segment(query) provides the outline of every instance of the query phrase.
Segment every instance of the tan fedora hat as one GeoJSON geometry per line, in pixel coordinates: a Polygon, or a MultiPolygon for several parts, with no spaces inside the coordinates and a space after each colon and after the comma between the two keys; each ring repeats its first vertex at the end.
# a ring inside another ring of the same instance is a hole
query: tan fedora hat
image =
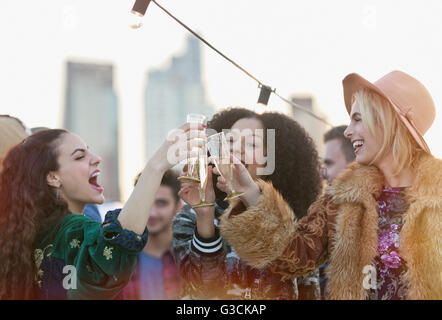
{"type": "Polygon", "coordinates": [[[343,81],[343,85],[345,104],[348,112],[350,115],[353,95],[361,89],[368,89],[372,90],[388,100],[391,104],[401,120],[406,126],[414,138],[425,152],[431,153],[423,137],[423,136],[431,126],[435,118],[436,112],[433,100],[427,89],[417,80],[404,72],[398,71],[393,71],[373,83],[370,82],[355,73],[350,74],[345,77],[343,81]]]}

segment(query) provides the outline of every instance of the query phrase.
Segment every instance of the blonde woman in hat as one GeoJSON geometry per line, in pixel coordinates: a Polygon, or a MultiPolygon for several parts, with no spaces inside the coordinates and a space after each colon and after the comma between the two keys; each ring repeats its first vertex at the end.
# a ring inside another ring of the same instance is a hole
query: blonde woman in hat
{"type": "MultiPolygon", "coordinates": [[[[435,119],[435,106],[429,93],[419,81],[401,71],[393,71],[372,84],[356,74],[350,74],[343,81],[345,102],[351,121],[345,133],[354,145],[356,161],[329,186],[321,197],[310,207],[308,216],[294,222],[295,214],[271,184],[261,181],[254,183],[241,163],[235,166],[236,188],[246,193],[241,199],[231,203],[221,222],[221,234],[241,258],[251,266],[258,268],[266,267],[286,278],[293,278],[307,274],[328,261],[327,273],[330,278],[327,290],[327,299],[442,299],[442,161],[433,157],[423,137],[435,119]],[[244,232],[244,224],[248,231],[244,232]]],[[[225,190],[225,181],[220,177],[217,186],[225,190]]]]}

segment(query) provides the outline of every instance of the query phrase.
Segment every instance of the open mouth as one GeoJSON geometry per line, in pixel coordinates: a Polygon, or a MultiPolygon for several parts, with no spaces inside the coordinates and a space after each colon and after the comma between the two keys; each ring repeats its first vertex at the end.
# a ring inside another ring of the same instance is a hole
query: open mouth
{"type": "Polygon", "coordinates": [[[100,171],[96,169],[89,179],[89,183],[92,189],[96,190],[101,192],[105,190],[104,189],[101,185],[98,184],[98,176],[100,173],[100,171]]]}
{"type": "Polygon", "coordinates": [[[364,140],[354,140],[353,143],[353,147],[355,151],[355,153],[358,153],[360,151],[364,144],[364,140]]]}

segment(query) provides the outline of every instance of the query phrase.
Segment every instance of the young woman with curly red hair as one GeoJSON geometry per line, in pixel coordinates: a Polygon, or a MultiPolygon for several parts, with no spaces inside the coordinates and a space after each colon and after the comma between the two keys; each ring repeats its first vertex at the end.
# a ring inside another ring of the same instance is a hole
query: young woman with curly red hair
{"type": "MultiPolygon", "coordinates": [[[[81,214],[88,203],[103,204],[103,187],[98,184],[100,157],[91,152],[83,140],[73,133],[58,129],[37,132],[12,148],[3,160],[3,167],[0,176],[0,299],[110,299],[116,297],[128,281],[137,261],[137,254],[144,246],[147,240],[147,222],[154,195],[160,184],[163,173],[175,164],[168,160],[180,161],[186,154],[175,154],[175,160],[168,156],[169,148],[186,148],[188,139],[205,136],[201,130],[193,130],[186,124],[174,133],[179,136],[178,141],[167,140],[148,162],[133,192],[123,208],[108,212],[103,225],[81,214]]],[[[194,139],[190,145],[203,143],[194,139]]]]}

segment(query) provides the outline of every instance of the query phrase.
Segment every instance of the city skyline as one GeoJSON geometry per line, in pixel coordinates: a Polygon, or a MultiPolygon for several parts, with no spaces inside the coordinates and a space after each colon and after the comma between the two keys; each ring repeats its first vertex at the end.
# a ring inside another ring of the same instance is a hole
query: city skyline
{"type": "Polygon", "coordinates": [[[83,63],[68,61],[66,65],[67,73],[63,119],[63,127],[81,137],[87,144],[90,150],[101,157],[100,169],[101,173],[99,179],[101,185],[105,188],[104,195],[107,201],[120,201],[119,166],[119,152],[118,134],[119,126],[117,97],[113,85],[113,64],[101,64],[83,63]]]}
{"type": "MultiPolygon", "coordinates": [[[[442,27],[442,2],[438,0],[419,1],[402,0],[399,7],[395,1],[369,0],[346,0],[336,1],[320,0],[288,2],[281,0],[272,1],[228,0],[219,3],[201,0],[160,0],[161,4],[191,27],[200,32],[216,47],[249,71],[265,84],[277,88],[277,93],[288,99],[294,94],[303,93],[313,96],[333,125],[348,124],[349,120],[343,101],[341,80],[349,73],[356,72],[372,82],[397,68],[411,74],[424,84],[432,95],[438,111],[442,103],[442,42],[438,41],[442,27]]],[[[153,5],[149,7],[140,30],[129,29],[126,18],[133,5],[133,0],[48,0],[43,2],[4,0],[0,2],[0,31],[2,38],[2,50],[0,54],[0,89],[0,112],[16,116],[30,127],[42,126],[55,127],[62,125],[63,90],[66,76],[64,68],[66,61],[112,64],[114,68],[114,88],[118,98],[118,116],[121,126],[119,141],[124,145],[118,154],[123,168],[120,172],[122,197],[126,200],[132,189],[133,178],[143,166],[143,125],[142,118],[146,71],[166,67],[172,57],[183,51],[188,32],[153,5]]],[[[206,86],[208,100],[218,109],[238,105],[253,108],[259,95],[256,83],[204,45],[201,52],[202,64],[202,81],[206,86]]],[[[425,137],[435,156],[442,158],[442,116],[437,112],[436,121],[425,137]]],[[[268,110],[286,110],[291,109],[275,95],[271,95],[268,110]]]]}
{"type": "Polygon", "coordinates": [[[202,114],[209,118],[216,110],[207,100],[205,87],[201,80],[201,44],[196,38],[188,36],[186,39],[186,47],[184,52],[179,55],[174,55],[171,59],[170,64],[166,67],[155,69],[147,72],[146,83],[144,94],[144,133],[143,137],[145,150],[144,155],[144,163],[159,148],[169,131],[182,125],[186,120],[186,115],[190,113],[195,113],[202,114]]]}
{"type": "MultiPolygon", "coordinates": [[[[324,150],[324,146],[323,135],[331,128],[323,122],[313,117],[309,114],[298,109],[293,106],[288,113],[291,117],[301,124],[314,141],[319,156],[322,157],[324,150]]],[[[318,104],[317,99],[312,94],[306,94],[296,93],[291,96],[291,101],[296,104],[304,107],[326,121],[328,121],[328,115],[326,115],[318,104]]]]}

